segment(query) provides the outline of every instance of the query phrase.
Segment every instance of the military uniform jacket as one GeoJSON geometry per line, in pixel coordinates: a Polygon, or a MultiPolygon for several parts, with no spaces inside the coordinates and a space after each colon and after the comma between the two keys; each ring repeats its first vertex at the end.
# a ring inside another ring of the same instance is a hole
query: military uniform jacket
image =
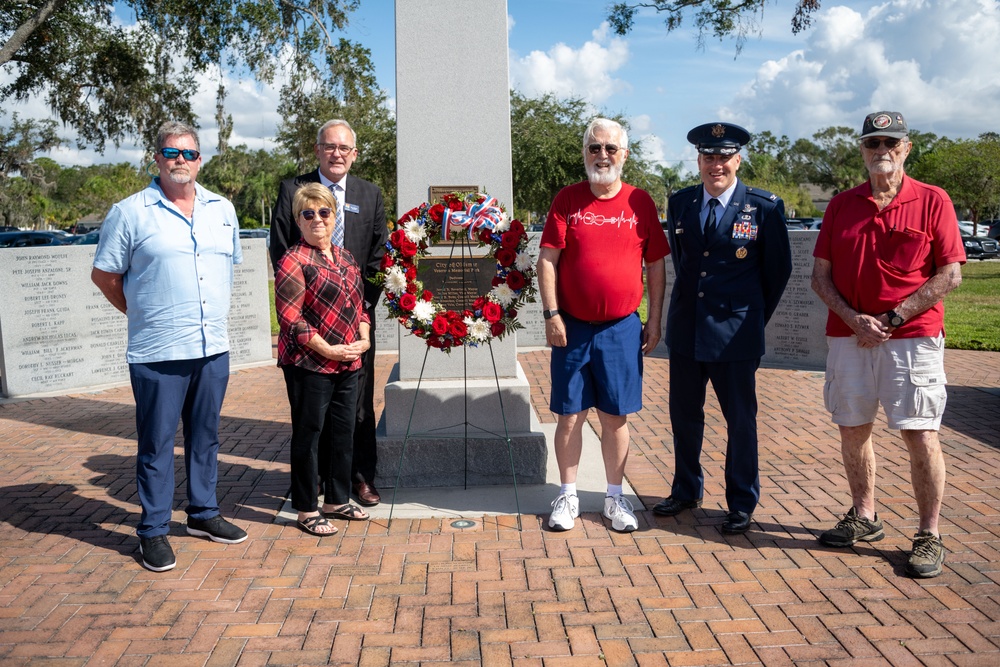
{"type": "Polygon", "coordinates": [[[715,233],[705,238],[699,216],[703,200],[703,184],[683,189],[669,198],[667,230],[675,276],[667,314],[666,342],[670,351],[704,362],[738,361],[762,357],[765,351],[764,328],[777,306],[791,273],[791,255],[782,201],[771,193],[748,187],[738,180],[734,193],[725,212],[718,221],[715,233]]]}

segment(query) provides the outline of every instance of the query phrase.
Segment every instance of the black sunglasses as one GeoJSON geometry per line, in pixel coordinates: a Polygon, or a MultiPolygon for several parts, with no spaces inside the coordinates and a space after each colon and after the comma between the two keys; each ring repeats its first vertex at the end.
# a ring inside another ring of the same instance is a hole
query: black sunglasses
{"type": "Polygon", "coordinates": [[[200,152],[192,149],[185,149],[171,148],[161,148],[159,152],[165,159],[176,159],[179,155],[184,157],[185,161],[194,161],[200,156],[200,152]]]}
{"type": "Polygon", "coordinates": [[[619,150],[619,146],[612,144],[608,144],[592,143],[587,146],[589,153],[593,155],[599,155],[603,147],[608,156],[614,156],[619,150]]]}
{"type": "Polygon", "coordinates": [[[317,214],[324,220],[328,219],[333,213],[332,209],[324,207],[317,210],[307,209],[301,210],[300,215],[306,220],[311,222],[317,214]]]}
{"type": "Polygon", "coordinates": [[[869,150],[874,150],[878,149],[880,145],[884,144],[887,149],[891,150],[898,146],[902,140],[898,138],[888,138],[870,137],[862,140],[862,145],[869,150]]]}

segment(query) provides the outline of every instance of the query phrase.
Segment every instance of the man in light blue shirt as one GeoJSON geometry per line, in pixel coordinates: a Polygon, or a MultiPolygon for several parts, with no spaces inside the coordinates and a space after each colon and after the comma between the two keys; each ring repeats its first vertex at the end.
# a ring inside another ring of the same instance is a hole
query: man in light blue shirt
{"type": "Polygon", "coordinates": [[[187,475],[187,533],[231,545],[246,540],[246,532],[221,517],[216,496],[219,419],[229,377],[229,345],[227,329],[234,265],[243,261],[234,206],[227,200],[195,183],[201,163],[197,133],[190,125],[167,121],[158,130],[155,159],[160,175],[145,189],[114,205],[103,222],[91,278],[111,303],[128,317],[127,359],[136,407],[137,435],[137,484],[142,513],[137,531],[144,567],[157,572],[172,569],[177,563],[167,538],[173,503],[174,477],[173,442],[178,423],[183,419],[185,467],[187,475]]]}

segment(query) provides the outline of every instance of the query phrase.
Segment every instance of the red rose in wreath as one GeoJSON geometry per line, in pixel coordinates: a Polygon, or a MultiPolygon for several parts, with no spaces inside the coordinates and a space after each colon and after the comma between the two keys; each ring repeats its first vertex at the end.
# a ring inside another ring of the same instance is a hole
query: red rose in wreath
{"type": "Polygon", "coordinates": [[[416,304],[416,299],[414,295],[409,293],[407,293],[400,296],[399,303],[400,307],[411,312],[416,304]]]}
{"type": "Polygon", "coordinates": [[[507,275],[506,284],[513,290],[518,290],[523,288],[526,283],[524,276],[521,272],[516,271],[512,271],[507,275]]]}
{"type": "Polygon", "coordinates": [[[484,317],[491,323],[496,323],[503,317],[503,311],[499,304],[488,302],[482,309],[484,317]]]}

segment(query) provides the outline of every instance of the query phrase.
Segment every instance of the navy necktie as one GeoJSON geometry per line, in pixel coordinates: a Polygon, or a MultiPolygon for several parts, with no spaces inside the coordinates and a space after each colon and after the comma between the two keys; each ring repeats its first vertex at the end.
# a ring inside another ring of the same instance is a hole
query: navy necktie
{"type": "Polygon", "coordinates": [[[716,213],[715,208],[720,204],[719,200],[712,198],[709,202],[709,207],[708,216],[705,223],[704,232],[705,237],[707,238],[715,233],[717,224],[716,213]]]}

